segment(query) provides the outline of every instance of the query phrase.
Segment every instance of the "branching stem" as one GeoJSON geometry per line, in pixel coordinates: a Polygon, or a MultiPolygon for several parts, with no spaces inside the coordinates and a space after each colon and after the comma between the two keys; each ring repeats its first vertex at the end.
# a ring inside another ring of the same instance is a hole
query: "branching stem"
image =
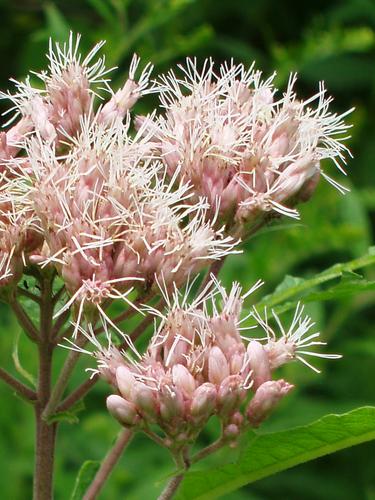
{"type": "Polygon", "coordinates": [[[0,367],[0,378],[5,382],[21,396],[26,399],[30,401],[35,401],[37,396],[36,392],[31,389],[14,377],[7,372],[7,371],[0,367]]]}
{"type": "Polygon", "coordinates": [[[124,450],[129,443],[133,435],[133,432],[127,429],[121,430],[115,443],[106,456],[92,482],[85,494],[82,500],[95,500],[102,489],[105,483],[121,456],[124,450]]]}

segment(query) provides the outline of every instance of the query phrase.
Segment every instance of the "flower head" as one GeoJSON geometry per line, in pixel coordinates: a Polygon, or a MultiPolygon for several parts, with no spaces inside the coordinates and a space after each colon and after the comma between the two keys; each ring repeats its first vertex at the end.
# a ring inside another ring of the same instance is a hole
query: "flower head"
{"type": "MultiPolygon", "coordinates": [[[[267,326],[268,335],[262,342],[242,337],[243,323],[253,312],[241,319],[242,302],[249,294],[261,285],[259,281],[246,295],[241,295],[241,288],[235,282],[229,294],[215,278],[192,302],[188,300],[193,284],[188,285],[184,294],[176,286],[171,296],[167,289],[161,290],[168,308],[165,312],[154,311],[161,320],[144,355],[138,354],[129,338],[125,337],[124,345],[130,346],[130,351],[119,353],[110,342],[108,348],[103,349],[97,339],[92,339],[98,351],[94,354],[99,361],[98,372],[117,389],[117,393],[110,396],[107,401],[108,409],[123,425],[145,430],[151,424],[157,424],[165,435],[166,442],[169,447],[178,448],[193,441],[213,414],[222,421],[223,434],[229,442],[235,442],[241,431],[250,425],[257,427],[294,386],[283,380],[272,380],[272,373],[276,368],[300,355],[299,347],[316,343],[311,335],[301,340],[311,324],[309,317],[300,322],[302,311],[298,306],[293,323],[287,333],[279,320],[277,324],[282,334],[282,341],[276,341],[267,323],[257,317],[262,327],[267,326]]],[[[153,309],[148,306],[145,311],[152,314],[153,309]]]]}
{"type": "Polygon", "coordinates": [[[223,64],[217,73],[211,60],[205,60],[202,71],[198,71],[196,60],[187,59],[186,64],[178,67],[182,76],[178,76],[172,71],[161,77],[154,88],[160,95],[161,106],[166,111],[154,122],[148,123],[159,143],[160,153],[171,174],[178,169],[183,176],[192,182],[196,194],[207,198],[214,209],[219,202],[220,221],[224,221],[231,232],[244,236],[255,229],[268,216],[283,215],[298,218],[296,204],[311,197],[321,174],[338,187],[340,186],[322,171],[321,161],[327,158],[332,159],[340,171],[349,151],[343,143],[348,128],[343,119],[351,110],[339,116],[328,109],[333,98],[327,96],[322,82],[317,94],[305,101],[297,99],[294,89],[297,76],[291,75],[287,88],[282,97],[278,97],[273,83],[274,75],[264,81],[252,65],[247,71],[243,65],[223,64]]]}

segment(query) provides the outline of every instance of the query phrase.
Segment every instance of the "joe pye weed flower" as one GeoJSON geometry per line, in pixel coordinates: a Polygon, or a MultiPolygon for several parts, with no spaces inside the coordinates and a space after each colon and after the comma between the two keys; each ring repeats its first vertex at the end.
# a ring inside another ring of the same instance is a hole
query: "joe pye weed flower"
{"type": "MultiPolygon", "coordinates": [[[[295,94],[296,75],[291,75],[286,89],[282,94],[273,87],[274,75],[264,80],[260,71],[230,62],[217,68],[210,59],[201,66],[193,59],[151,82],[152,66],[133,56],[127,81],[118,91],[112,91],[104,57],[99,57],[100,43],[85,57],[79,51],[80,37],[72,35],[64,45],[50,43],[47,68],[22,82],[14,81],[15,91],[1,94],[11,101],[10,116],[0,140],[0,282],[2,299],[8,302],[28,335],[37,345],[41,363],[36,391],[13,379],[9,384],[34,404],[37,424],[34,496],[38,499],[51,499],[54,437],[57,423],[50,417],[72,407],[100,377],[108,383],[107,409],[125,429],[123,446],[134,432],[141,431],[171,451],[179,469],[186,469],[193,463],[226,444],[235,447],[246,430],[259,427],[294,386],[279,376],[278,367],[296,360],[318,371],[308,357],[336,358],[340,356],[324,353],[313,322],[298,303],[292,322],[286,325],[274,312],[245,307],[244,302],[262,284],[259,280],[245,295],[236,281],[228,292],[216,277],[227,255],[241,252],[241,242],[276,217],[298,218],[297,204],[310,200],[322,176],[342,192],[346,190],[324,171],[320,161],[330,158],[341,172],[349,152],[344,144],[349,126],[344,121],[345,116],[330,112],[331,100],[321,82],[317,94],[304,101],[295,94]],[[93,355],[97,362],[89,380],[62,399],[71,373],[81,353],[93,355]],[[221,433],[217,442],[191,455],[199,435],[213,415],[220,421],[221,433]],[[59,344],[72,349],[53,388],[51,382],[52,353],[59,344]],[[147,116],[134,116],[132,108],[145,93],[156,94],[160,106],[147,116]],[[40,323],[34,325],[21,300],[25,296],[40,308],[40,323]],[[145,352],[139,352],[136,340],[152,322],[155,328],[145,352]],[[25,274],[37,281],[41,294],[34,294],[19,284],[25,274]],[[125,320],[135,315],[141,319],[132,333],[125,320]],[[123,301],[125,311],[115,316],[112,304],[123,301]],[[209,268],[205,278],[198,273],[209,268]]],[[[85,498],[95,498],[107,475],[100,469],[85,498]]],[[[168,485],[161,498],[171,498],[183,476],[181,472],[168,485]]]]}

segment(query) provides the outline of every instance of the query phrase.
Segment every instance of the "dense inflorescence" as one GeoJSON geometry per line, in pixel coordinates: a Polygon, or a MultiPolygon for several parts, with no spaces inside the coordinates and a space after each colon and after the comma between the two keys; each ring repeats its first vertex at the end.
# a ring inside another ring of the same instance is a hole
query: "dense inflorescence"
{"type": "MultiPolygon", "coordinates": [[[[225,221],[229,232],[244,237],[252,233],[268,218],[283,215],[298,219],[297,204],[311,197],[322,175],[340,189],[344,189],[323,171],[320,160],[331,158],[341,171],[348,150],[342,143],[348,128],[343,119],[351,110],[341,115],[334,114],[328,109],[332,98],[327,96],[322,82],[317,94],[305,101],[298,99],[294,90],[297,75],[291,75],[285,92],[280,98],[273,84],[275,74],[263,81],[261,73],[252,66],[247,70],[243,65],[222,64],[216,73],[214,62],[206,59],[202,71],[198,71],[196,60],[187,59],[186,64],[180,66],[178,75],[171,71],[160,78],[154,88],[159,94],[162,113],[148,125],[154,132],[155,139],[159,144],[160,153],[171,175],[178,169],[180,176],[191,181],[196,196],[206,196],[211,206],[213,218],[219,203],[220,221],[225,221]]],[[[144,123],[147,119],[138,118],[138,124],[144,123]]]]}
{"type": "Polygon", "coordinates": [[[317,94],[305,101],[297,98],[294,89],[296,77],[291,75],[286,91],[279,97],[273,83],[274,75],[263,81],[260,72],[242,65],[223,64],[217,72],[211,59],[205,62],[200,72],[196,61],[188,59],[179,77],[172,71],[150,83],[151,64],[138,72],[139,58],[134,56],[126,83],[115,93],[111,88],[104,58],[96,58],[101,42],[83,59],[79,53],[79,38],[72,35],[66,45],[50,44],[48,70],[33,74],[42,86],[33,87],[29,77],[25,82],[14,81],[16,92],[1,95],[13,101],[12,116],[0,138],[0,284],[2,293],[11,293],[24,273],[35,267],[59,274],[68,295],[58,314],[71,312],[77,351],[87,352],[84,345],[89,339],[96,348],[98,371],[117,391],[106,400],[109,411],[127,428],[146,430],[156,423],[163,432],[165,445],[174,450],[193,442],[213,414],[221,420],[223,440],[235,444],[242,430],[259,425],[293,386],[283,379],[273,380],[273,371],[295,358],[315,369],[304,357],[309,354],[329,358],[338,357],[309,352],[309,347],[321,344],[316,333],[308,333],[313,325],[300,305],[288,330],[274,314],[277,335],[266,318],[254,310],[248,316],[265,332],[262,340],[243,337],[241,288],[235,283],[229,295],[213,276],[203,284],[197,298],[191,301],[192,285],[184,295],[178,291],[202,269],[238,251],[236,246],[272,218],[283,215],[298,218],[297,204],[311,198],[321,175],[342,191],[346,190],[324,172],[321,161],[330,158],[341,171],[348,150],[343,143],[348,127],[343,120],[347,113],[338,116],[329,110],[330,100],[322,83],[317,94]],[[154,315],[159,322],[145,354],[138,354],[130,336],[120,330],[108,311],[115,300],[122,300],[143,314],[154,315]],[[133,118],[132,107],[148,91],[160,97],[160,106],[152,114],[133,118]],[[163,313],[141,303],[159,296],[168,309],[163,313]],[[111,329],[124,338],[127,349],[119,350],[111,339],[111,329]],[[103,348],[97,332],[105,331],[108,346],[103,348]],[[94,329],[101,319],[101,330],[94,329]]]}
{"type": "Polygon", "coordinates": [[[171,300],[164,291],[168,306],[164,313],[152,311],[162,319],[144,355],[140,355],[132,344],[129,351],[120,351],[110,343],[105,349],[92,337],[97,350],[94,354],[98,361],[98,372],[118,391],[107,398],[108,409],[124,426],[141,430],[149,429],[153,424],[157,424],[165,435],[165,445],[174,449],[181,448],[194,441],[209,419],[215,414],[221,422],[223,439],[234,445],[241,432],[250,427],[257,427],[294,386],[282,379],[273,380],[273,372],[285,363],[298,359],[311,366],[303,357],[307,355],[334,358],[339,356],[311,352],[310,348],[324,343],[316,339],[320,333],[310,333],[314,324],[303,312],[303,307],[298,306],[289,328],[285,329],[276,315],[275,319],[281,334],[277,336],[266,320],[255,310],[241,318],[243,300],[262,283],[258,283],[241,298],[241,288],[235,282],[229,294],[215,279],[192,303],[188,303],[188,295],[176,289],[171,300]],[[241,335],[249,327],[243,326],[250,317],[256,323],[253,327],[265,330],[265,338],[256,340],[241,335]]]}

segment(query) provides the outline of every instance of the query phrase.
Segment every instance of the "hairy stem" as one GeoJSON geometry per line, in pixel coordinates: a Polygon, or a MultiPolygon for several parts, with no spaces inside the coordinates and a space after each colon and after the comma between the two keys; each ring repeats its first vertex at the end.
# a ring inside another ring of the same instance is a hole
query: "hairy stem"
{"type": "Polygon", "coordinates": [[[133,436],[133,432],[127,429],[123,429],[119,434],[117,439],[113,447],[108,453],[102,463],[94,479],[85,494],[82,500],[95,500],[102,489],[105,483],[121,456],[125,448],[128,444],[133,436]]]}
{"type": "Polygon", "coordinates": [[[36,343],[39,342],[39,338],[38,331],[34,324],[21,305],[14,296],[10,302],[10,305],[20,325],[23,329],[30,340],[36,343]]]}
{"type": "Polygon", "coordinates": [[[219,439],[201,450],[194,455],[191,459],[191,464],[193,464],[203,459],[213,453],[217,451],[224,446],[225,442],[222,438],[219,438],[219,439]]]}
{"type": "Polygon", "coordinates": [[[158,500],[168,500],[172,498],[176,492],[179,486],[183,479],[184,475],[185,474],[181,474],[174,476],[168,483],[158,498],[158,500]]]}
{"type": "Polygon", "coordinates": [[[5,370],[2,368],[0,368],[0,378],[5,382],[21,396],[26,399],[30,401],[35,401],[37,396],[36,392],[31,389],[17,379],[11,375],[5,370]]]}
{"type": "MultiPolygon", "coordinates": [[[[117,316],[112,319],[112,322],[116,325],[118,325],[125,320],[130,318],[137,314],[139,306],[149,301],[154,295],[150,292],[141,293],[133,303],[133,307],[128,305],[128,309],[121,313],[117,316]]],[[[95,335],[98,335],[104,331],[103,324],[94,330],[95,335]]]]}
{"type": "Polygon", "coordinates": [[[99,380],[99,376],[95,374],[92,378],[86,380],[82,383],[70,394],[64,399],[56,409],[57,412],[61,412],[65,411],[69,409],[77,402],[84,397],[95,384],[99,380]]]}
{"type": "Polygon", "coordinates": [[[42,303],[41,302],[41,300],[39,296],[34,294],[23,288],[19,286],[18,288],[17,286],[17,294],[20,295],[24,296],[37,303],[38,304],[42,303]]]}
{"type": "Polygon", "coordinates": [[[52,278],[45,278],[42,282],[42,291],[40,313],[40,334],[38,346],[39,356],[39,365],[37,395],[37,400],[35,406],[36,430],[35,465],[34,482],[34,500],[51,500],[53,488],[53,475],[55,440],[57,423],[50,424],[44,420],[42,415],[50,397],[51,391],[51,380],[52,358],[54,346],[51,340],[53,308],[52,299],[52,278]]]}
{"type": "Polygon", "coordinates": [[[67,386],[70,377],[79,359],[80,353],[76,351],[70,351],[65,362],[58,378],[43,413],[43,418],[47,419],[55,412],[56,408],[60,401],[67,386]]]}
{"type": "MultiPolygon", "coordinates": [[[[184,477],[184,473],[180,473],[172,478],[167,484],[161,494],[158,498],[158,500],[168,500],[172,499],[184,477]]],[[[185,472],[189,468],[190,464],[187,455],[187,449],[181,453],[179,455],[175,456],[175,460],[176,464],[179,469],[185,469],[185,472]]]]}
{"type": "Polygon", "coordinates": [[[201,284],[197,293],[198,296],[205,288],[206,288],[210,281],[213,274],[216,277],[218,277],[220,271],[224,264],[226,257],[226,255],[219,260],[214,261],[209,268],[206,275],[203,280],[201,284]]]}

